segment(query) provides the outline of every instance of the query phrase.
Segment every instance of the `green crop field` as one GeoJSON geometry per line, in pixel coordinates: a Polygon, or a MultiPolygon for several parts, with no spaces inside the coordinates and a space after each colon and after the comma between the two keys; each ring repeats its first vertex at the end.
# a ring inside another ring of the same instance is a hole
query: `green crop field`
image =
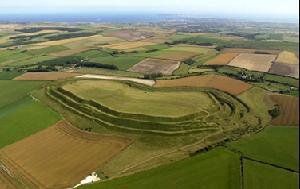
{"type": "Polygon", "coordinates": [[[299,185],[299,179],[298,181],[299,174],[297,173],[293,173],[279,168],[275,168],[271,166],[250,161],[245,160],[247,161],[244,161],[244,188],[247,189],[281,189],[298,189],[299,185]]]}
{"type": "Polygon", "coordinates": [[[262,161],[275,164],[284,167],[296,170],[299,170],[299,149],[298,151],[299,145],[299,127],[288,127],[282,126],[284,127],[270,127],[266,128],[263,132],[253,136],[245,138],[239,141],[231,143],[229,146],[242,152],[246,156],[262,161]]]}
{"type": "Polygon", "coordinates": [[[43,84],[45,84],[45,82],[35,81],[6,81],[2,80],[4,81],[0,81],[0,89],[1,87],[0,94],[0,109],[11,104],[16,103],[20,100],[26,97],[28,93],[32,90],[42,87],[43,84]]]}
{"type": "Polygon", "coordinates": [[[176,188],[185,189],[214,189],[218,188],[227,189],[240,189],[239,170],[239,156],[233,153],[221,149],[217,149],[212,151],[168,165],[130,176],[114,180],[92,185],[87,185],[79,188],[86,189],[141,189],[139,188],[150,189],[154,188],[159,189],[172,189],[176,188]]]}
{"type": "Polygon", "coordinates": [[[0,80],[11,80],[18,76],[22,74],[22,72],[0,72],[0,80]]]}
{"type": "Polygon", "coordinates": [[[18,141],[33,134],[54,124],[61,119],[59,115],[45,106],[40,103],[33,100],[29,97],[25,97],[25,98],[7,107],[0,109],[0,148],[18,141]]]}

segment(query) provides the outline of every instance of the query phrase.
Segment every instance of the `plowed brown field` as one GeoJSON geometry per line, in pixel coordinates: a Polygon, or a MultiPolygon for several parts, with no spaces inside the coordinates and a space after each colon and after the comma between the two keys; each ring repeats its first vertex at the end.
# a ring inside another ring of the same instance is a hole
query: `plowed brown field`
{"type": "Polygon", "coordinates": [[[189,77],[173,80],[160,80],[156,81],[155,87],[202,87],[213,88],[227,92],[234,95],[237,95],[251,88],[253,86],[251,85],[241,81],[230,78],[225,76],[213,75],[205,75],[203,76],[195,76],[189,77]]]}
{"type": "Polygon", "coordinates": [[[14,144],[4,148],[0,152],[0,163],[5,162],[10,171],[14,175],[18,174],[20,178],[24,178],[32,183],[35,187],[44,189],[51,188],[59,189],[72,187],[78,183],[87,176],[102,166],[130,144],[130,140],[124,138],[112,136],[107,136],[85,132],[73,127],[65,121],[61,121],[55,125],[36,134],[14,144]]]}
{"type": "Polygon", "coordinates": [[[271,95],[270,97],[271,99],[274,103],[279,105],[281,109],[280,111],[280,115],[274,119],[273,119],[271,123],[274,125],[298,125],[299,127],[299,99],[300,98],[296,97],[281,95],[271,95]]]}
{"type": "Polygon", "coordinates": [[[81,74],[76,73],[64,72],[29,72],[22,74],[22,75],[15,78],[14,80],[47,80],[45,81],[50,80],[48,81],[54,80],[67,79],[65,78],[73,77],[81,75],[81,74]]]}
{"type": "Polygon", "coordinates": [[[150,74],[151,73],[163,73],[164,75],[168,75],[172,74],[174,70],[175,70],[180,66],[180,62],[172,60],[160,59],[152,58],[148,58],[140,62],[129,69],[128,70],[128,71],[142,73],[150,74]]]}
{"type": "Polygon", "coordinates": [[[207,62],[206,63],[206,64],[211,65],[225,65],[229,64],[230,61],[235,58],[238,54],[239,53],[223,53],[225,54],[220,54],[220,55],[212,59],[207,62]]]}

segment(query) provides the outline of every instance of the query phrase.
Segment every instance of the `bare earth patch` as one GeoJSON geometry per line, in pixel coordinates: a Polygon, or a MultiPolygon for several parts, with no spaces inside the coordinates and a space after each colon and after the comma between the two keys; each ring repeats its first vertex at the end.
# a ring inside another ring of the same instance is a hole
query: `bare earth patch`
{"type": "Polygon", "coordinates": [[[49,80],[49,81],[53,80],[57,80],[64,79],[81,75],[82,74],[67,72],[29,72],[22,74],[22,75],[15,78],[14,80],[45,80],[45,81],[49,80]]]}
{"type": "Polygon", "coordinates": [[[277,63],[277,62],[273,64],[270,69],[269,72],[270,73],[278,75],[288,76],[296,78],[299,78],[299,65],[297,64],[293,64],[277,63]]]}
{"type": "Polygon", "coordinates": [[[165,75],[171,75],[175,69],[176,70],[180,65],[180,62],[174,60],[170,60],[153,58],[148,58],[140,62],[129,69],[128,70],[128,71],[142,73],[148,74],[155,73],[161,73],[165,75]]]}
{"type": "Polygon", "coordinates": [[[252,85],[246,83],[241,81],[230,78],[225,76],[213,75],[205,75],[201,76],[193,76],[179,79],[171,80],[157,80],[155,85],[153,86],[158,87],[200,87],[213,88],[227,92],[234,95],[237,95],[245,91],[246,91],[252,87],[252,85]]]}
{"type": "Polygon", "coordinates": [[[268,72],[274,61],[276,57],[276,55],[258,54],[254,54],[242,53],[239,55],[230,62],[229,65],[231,66],[248,69],[249,70],[263,72],[268,72]]]}
{"type": "Polygon", "coordinates": [[[124,138],[112,136],[108,136],[90,133],[82,131],[72,126],[65,121],[61,121],[55,125],[27,138],[7,147],[3,148],[0,152],[0,161],[5,164],[14,175],[24,179],[30,181],[35,188],[53,188],[60,189],[74,186],[91,173],[95,171],[119,153],[130,144],[129,140],[124,138]]]}

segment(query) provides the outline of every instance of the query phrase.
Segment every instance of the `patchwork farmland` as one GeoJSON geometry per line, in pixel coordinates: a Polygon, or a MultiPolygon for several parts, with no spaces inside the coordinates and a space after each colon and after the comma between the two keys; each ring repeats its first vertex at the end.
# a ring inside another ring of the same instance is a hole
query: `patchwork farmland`
{"type": "Polygon", "coordinates": [[[137,189],[143,188],[184,189],[238,189],[285,188],[296,189],[299,185],[299,106],[299,30],[292,24],[244,22],[233,22],[216,19],[188,19],[182,22],[174,20],[161,22],[116,24],[95,22],[91,23],[44,23],[0,24],[0,189],[63,189],[70,188],[137,189]]]}

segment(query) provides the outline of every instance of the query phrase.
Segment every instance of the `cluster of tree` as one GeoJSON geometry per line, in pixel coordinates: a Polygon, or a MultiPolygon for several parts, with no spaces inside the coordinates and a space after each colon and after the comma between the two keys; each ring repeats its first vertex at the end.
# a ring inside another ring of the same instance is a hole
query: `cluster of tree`
{"type": "Polygon", "coordinates": [[[34,68],[30,68],[25,71],[30,72],[51,72],[58,71],[57,67],[56,69],[55,66],[45,66],[39,65],[39,66],[34,68]]]}
{"type": "Polygon", "coordinates": [[[269,114],[273,117],[271,118],[275,118],[279,116],[280,114],[280,106],[278,105],[276,105],[272,108],[274,109],[269,110],[269,114]]]}
{"type": "Polygon", "coordinates": [[[256,73],[254,74],[248,71],[243,69],[243,71],[242,69],[239,73],[238,71],[238,75],[239,79],[252,82],[263,82],[265,81],[264,76],[264,74],[262,73],[256,73]]]}
{"type": "Polygon", "coordinates": [[[158,51],[158,49],[152,49],[145,51],[146,53],[150,53],[158,51]]]}
{"type": "Polygon", "coordinates": [[[77,32],[83,30],[79,28],[75,28],[61,27],[30,27],[32,28],[27,28],[17,29],[14,31],[25,33],[34,33],[44,30],[57,30],[62,31],[73,32],[77,32]]]}
{"type": "Polygon", "coordinates": [[[185,44],[189,44],[203,46],[210,46],[214,45],[213,43],[209,42],[192,41],[189,40],[175,40],[177,41],[165,42],[166,45],[172,45],[185,44]]]}
{"type": "Polygon", "coordinates": [[[81,67],[96,68],[101,68],[114,70],[118,70],[118,67],[115,65],[109,64],[93,63],[89,62],[85,62],[79,65],[76,65],[76,67],[81,67]]]}
{"type": "Polygon", "coordinates": [[[191,59],[188,59],[182,62],[185,63],[183,64],[191,65],[195,63],[195,60],[194,60],[190,58],[191,59]]]}
{"type": "Polygon", "coordinates": [[[163,74],[159,72],[158,73],[154,73],[146,74],[144,75],[144,79],[153,80],[157,79],[155,78],[163,77],[163,74]]]}
{"type": "Polygon", "coordinates": [[[87,37],[92,36],[98,34],[94,32],[82,32],[80,33],[65,33],[59,34],[52,36],[48,36],[45,38],[51,41],[55,41],[60,40],[73,38],[80,37],[87,37]]]}

